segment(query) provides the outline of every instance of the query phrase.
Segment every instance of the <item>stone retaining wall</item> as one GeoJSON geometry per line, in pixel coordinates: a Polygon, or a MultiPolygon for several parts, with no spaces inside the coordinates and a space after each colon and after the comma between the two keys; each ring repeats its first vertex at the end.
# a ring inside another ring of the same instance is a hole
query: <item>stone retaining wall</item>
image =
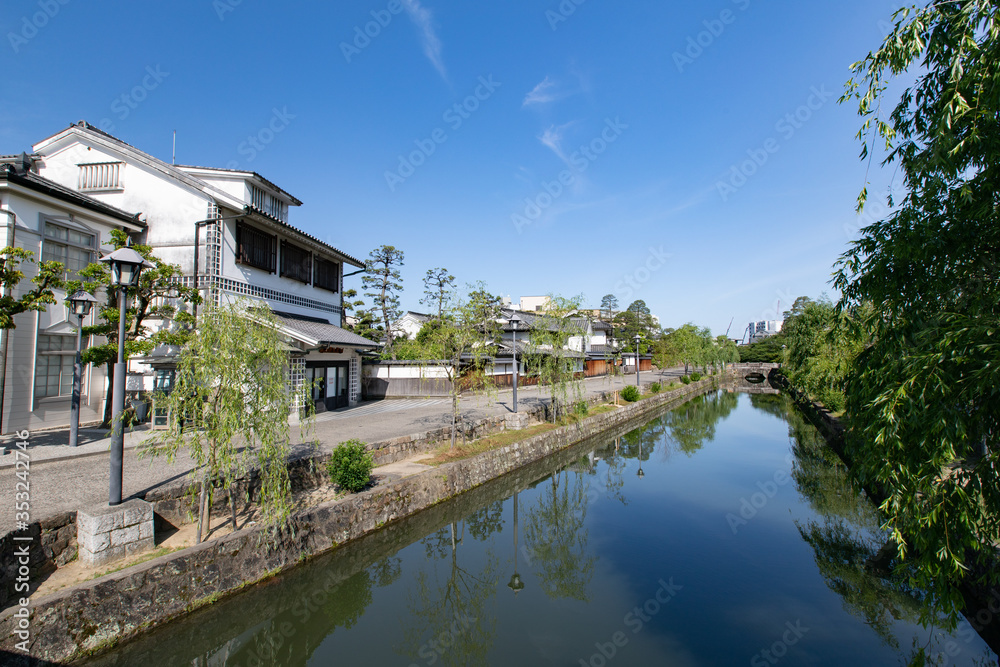
{"type": "MultiPolygon", "coordinates": [[[[413,476],[296,513],[275,535],[263,527],[253,527],[31,601],[29,655],[42,660],[63,661],[101,650],[272,575],[351,540],[355,540],[389,523],[413,514],[550,455],[577,442],[606,431],[638,426],[652,414],[719,386],[717,377],[709,377],[681,388],[532,437],[524,441],[435,468],[413,476]]],[[[14,608],[0,613],[0,649],[13,653],[16,642],[14,608]]]]}

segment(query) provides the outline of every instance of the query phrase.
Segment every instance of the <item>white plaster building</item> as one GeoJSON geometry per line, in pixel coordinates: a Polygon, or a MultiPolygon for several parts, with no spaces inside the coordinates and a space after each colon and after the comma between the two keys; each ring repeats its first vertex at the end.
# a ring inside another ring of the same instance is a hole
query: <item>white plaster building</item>
{"type": "MultiPolygon", "coordinates": [[[[37,177],[112,210],[140,212],[128,229],[138,241],[151,245],[157,258],[180,266],[188,285],[197,283],[207,303],[244,296],[265,303],[278,317],[291,348],[293,379],[322,380],[313,397],[317,405],[330,409],[355,404],[361,397],[360,351],[377,345],[342,328],[344,265],[363,268],[363,262],[290,225],[289,210],[303,203],[256,172],[168,164],[82,121],[34,144],[32,158],[37,177]]],[[[169,363],[155,380],[151,371],[142,385],[146,389],[169,383],[169,363]]],[[[22,370],[19,387],[34,371],[22,370]]],[[[63,426],[54,418],[45,420],[46,426],[63,426]]],[[[100,235],[95,252],[106,239],[100,235]]]]}
{"type": "MultiPolygon", "coordinates": [[[[2,247],[16,247],[31,251],[36,261],[57,260],[66,265],[70,278],[75,277],[75,271],[98,259],[100,248],[108,241],[111,229],[123,229],[137,235],[144,233],[145,225],[134,215],[42,177],[32,170],[36,160],[23,155],[0,157],[0,225],[4,226],[2,247]]],[[[67,294],[62,290],[54,290],[57,303],[47,306],[44,311],[22,313],[14,317],[15,329],[0,332],[0,433],[64,426],[69,423],[70,405],[78,318],[70,314],[64,303],[67,294]]],[[[87,366],[84,370],[81,389],[81,423],[102,419],[106,380],[104,367],[87,366]]],[[[30,291],[37,267],[26,261],[20,267],[25,276],[14,289],[14,298],[30,291]]],[[[94,312],[84,320],[84,325],[94,325],[94,312]]]]}

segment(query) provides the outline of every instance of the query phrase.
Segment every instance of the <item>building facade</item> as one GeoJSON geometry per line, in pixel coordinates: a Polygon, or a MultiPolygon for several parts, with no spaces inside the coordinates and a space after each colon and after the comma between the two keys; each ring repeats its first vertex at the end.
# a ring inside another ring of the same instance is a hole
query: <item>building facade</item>
{"type": "MultiPolygon", "coordinates": [[[[186,285],[197,285],[207,304],[247,298],[267,305],[276,315],[290,348],[291,376],[294,382],[310,381],[317,408],[332,409],[352,405],[361,399],[360,352],[376,345],[342,328],[344,266],[364,268],[363,262],[290,224],[290,210],[303,202],[256,172],[168,164],[82,121],[34,144],[30,169],[36,177],[74,195],[129,217],[128,211],[138,212],[130,226],[121,224],[136,241],[150,245],[157,259],[180,266],[186,285]]],[[[135,391],[169,385],[170,351],[159,350],[161,362],[153,366],[133,363],[129,371],[142,373],[140,378],[130,377],[129,388],[135,391]]],[[[94,260],[107,237],[94,231],[94,260]]],[[[43,421],[46,428],[66,425],[54,416],[43,421]]],[[[22,369],[22,375],[37,375],[34,370],[22,369]]]]}

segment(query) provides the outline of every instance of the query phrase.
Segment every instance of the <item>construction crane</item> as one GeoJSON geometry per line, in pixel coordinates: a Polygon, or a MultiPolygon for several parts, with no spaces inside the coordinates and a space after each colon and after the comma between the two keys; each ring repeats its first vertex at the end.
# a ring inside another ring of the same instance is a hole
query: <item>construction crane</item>
{"type": "Polygon", "coordinates": [[[728,335],[735,317],[734,315],[730,322],[726,332],[725,336],[728,340],[728,335]]]}

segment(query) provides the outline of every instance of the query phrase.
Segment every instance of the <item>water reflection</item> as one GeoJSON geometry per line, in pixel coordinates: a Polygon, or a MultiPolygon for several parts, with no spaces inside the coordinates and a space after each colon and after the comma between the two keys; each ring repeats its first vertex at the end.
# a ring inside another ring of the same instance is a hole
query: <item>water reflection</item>
{"type": "Polygon", "coordinates": [[[788,652],[782,664],[930,664],[943,651],[950,665],[995,659],[969,625],[953,633],[917,626],[927,594],[909,587],[872,505],[816,431],[779,395],[711,392],[634,429],[573,447],[344,547],[169,626],[97,660],[95,664],[240,665],[415,664],[419,665],[596,664],[619,630],[628,641],[615,647],[617,664],[745,664],[773,644],[788,623],[801,618],[810,629],[788,652]],[[754,519],[734,534],[724,514],[775,474],[776,465],[795,482],[776,489],[754,519]],[[634,631],[626,616],[656,593],[660,581],[676,576],[685,592],[634,631]],[[949,642],[958,646],[959,654],[948,653],[949,642]]]}

